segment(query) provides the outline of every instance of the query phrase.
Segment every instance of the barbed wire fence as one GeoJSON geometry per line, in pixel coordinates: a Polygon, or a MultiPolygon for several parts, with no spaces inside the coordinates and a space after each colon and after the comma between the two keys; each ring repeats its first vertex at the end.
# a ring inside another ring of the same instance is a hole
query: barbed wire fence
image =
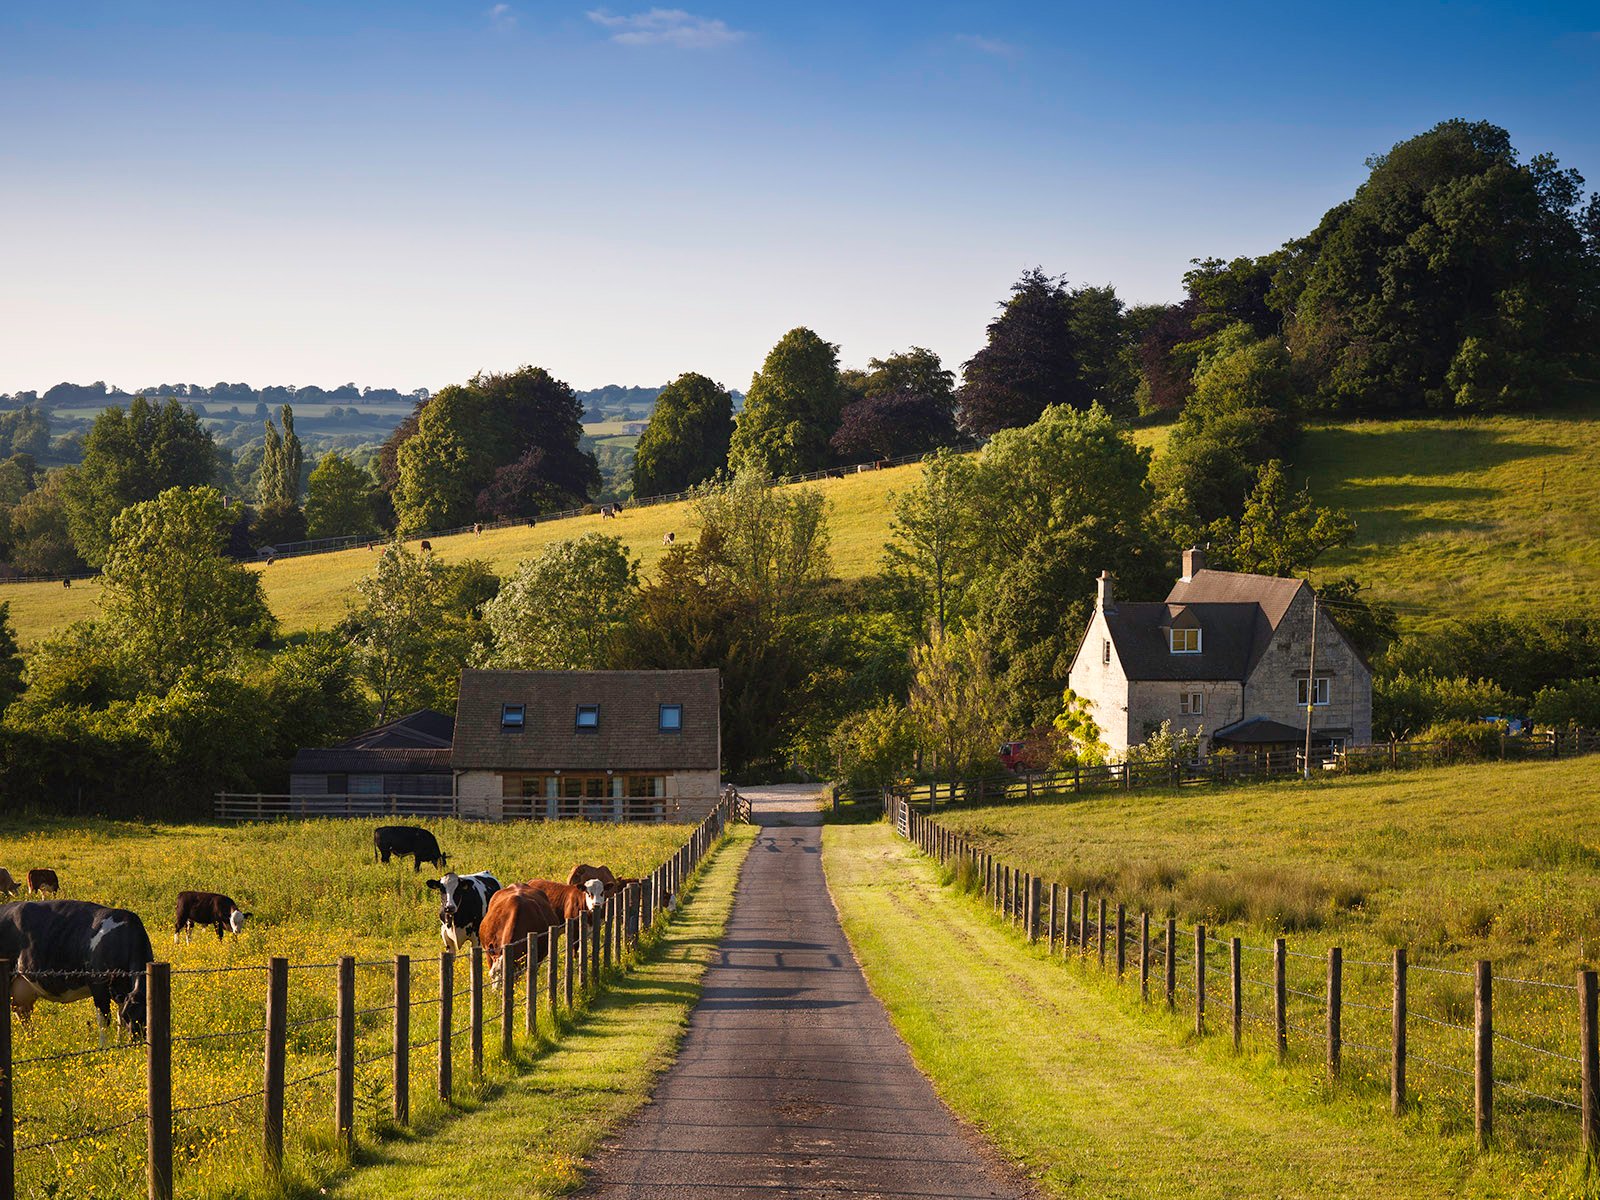
{"type": "MultiPolygon", "coordinates": [[[[445,1104],[457,1097],[456,1065],[463,1049],[473,1084],[485,1080],[485,1031],[498,1028],[501,1063],[514,1066],[518,1058],[517,991],[522,982],[522,1045],[557,1039],[618,974],[632,970],[706,856],[741,813],[742,798],[730,790],[684,842],[646,877],[626,884],[585,914],[506,947],[495,1010],[487,1013],[483,947],[475,940],[468,954],[441,953],[427,968],[404,953],[385,959],[295,963],[278,956],[263,964],[177,970],[159,960],[138,971],[19,971],[20,978],[69,977],[74,986],[132,984],[142,976],[145,990],[144,1038],[89,1049],[17,1056],[10,1005],[0,1005],[0,1200],[14,1200],[33,1159],[77,1147],[97,1150],[104,1139],[142,1124],[146,1130],[146,1192],[150,1200],[175,1200],[174,1140],[218,1112],[248,1108],[259,1125],[261,1159],[270,1174],[282,1171],[289,1116],[309,1121],[317,1103],[329,1106],[335,1140],[347,1156],[357,1147],[357,1095],[386,1099],[384,1121],[410,1126],[414,1059],[433,1049],[432,1091],[445,1104]],[[102,1071],[115,1062],[127,1077],[142,1067],[143,1095],[130,1089],[118,1097],[143,1106],[117,1112],[88,1127],[79,1096],[40,1096],[29,1088],[45,1069],[102,1071]],[[173,989],[193,994],[183,1011],[206,1014],[206,996],[222,984],[218,976],[261,989],[260,1019],[241,1028],[173,1032],[173,989]],[[260,1085],[213,1095],[197,1084],[188,1095],[174,1088],[219,1054],[260,1052],[260,1085]],[[30,1115],[30,1101],[62,1101],[53,1115],[30,1115]],[[415,1036],[430,1016],[435,1016],[433,1037],[415,1036]],[[437,990],[433,996],[413,995],[428,985],[435,969],[437,990]]],[[[9,996],[14,964],[0,959],[0,985],[9,996]]]]}
{"type": "Polygon", "coordinates": [[[1055,883],[1006,862],[899,798],[890,798],[887,816],[899,834],[943,867],[1030,942],[1139,988],[1140,1000],[1162,1002],[1201,1038],[1227,1031],[1236,1050],[1243,1050],[1246,1028],[1266,1034],[1280,1063],[1310,1053],[1321,1058],[1328,1083],[1388,1083],[1390,1112],[1401,1117],[1424,1098],[1467,1107],[1480,1150],[1494,1143],[1497,1117],[1554,1116],[1590,1164],[1600,1164],[1600,990],[1595,969],[1577,970],[1574,983],[1494,974],[1490,960],[1477,961],[1472,970],[1410,962],[1407,947],[1395,947],[1388,961],[1346,958],[1338,945],[1316,954],[1293,950],[1282,936],[1269,946],[1253,945],[1200,924],[1182,930],[1171,916],[1152,938],[1150,914],[1055,883]]]}

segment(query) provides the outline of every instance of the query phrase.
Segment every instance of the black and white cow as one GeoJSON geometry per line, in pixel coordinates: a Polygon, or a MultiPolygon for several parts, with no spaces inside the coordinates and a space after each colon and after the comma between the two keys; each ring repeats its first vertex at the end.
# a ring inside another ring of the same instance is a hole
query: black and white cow
{"type": "Polygon", "coordinates": [[[484,872],[463,876],[450,872],[438,880],[428,880],[427,888],[441,892],[441,905],[439,913],[441,937],[447,949],[454,953],[462,953],[478,935],[478,928],[487,909],[489,900],[502,886],[492,874],[484,872]]]}
{"type": "Polygon", "coordinates": [[[107,1046],[112,1002],[117,1005],[120,1026],[137,1039],[143,1037],[146,1017],[146,967],[153,959],[152,945],[140,918],[132,912],[77,899],[11,903],[0,907],[0,956],[13,964],[10,1003],[25,1024],[37,1000],[66,1003],[92,997],[99,1014],[101,1048],[107,1046]]]}
{"type": "Polygon", "coordinates": [[[386,826],[376,828],[374,832],[375,859],[387,864],[392,856],[412,856],[414,860],[414,871],[419,870],[421,863],[428,862],[442,869],[447,866],[447,856],[442,852],[434,835],[425,829],[412,826],[386,826]]]}
{"type": "Polygon", "coordinates": [[[192,940],[192,930],[196,925],[213,927],[220,941],[229,930],[237,935],[242,932],[245,920],[252,914],[242,911],[230,897],[212,892],[182,891],[177,898],[174,943],[181,932],[192,940]]]}

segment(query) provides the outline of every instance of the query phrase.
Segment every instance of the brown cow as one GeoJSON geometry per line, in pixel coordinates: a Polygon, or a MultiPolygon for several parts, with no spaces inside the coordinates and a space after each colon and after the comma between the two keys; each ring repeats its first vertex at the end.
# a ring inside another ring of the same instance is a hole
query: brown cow
{"type": "Polygon", "coordinates": [[[8,870],[0,867],[0,894],[8,897],[14,895],[21,890],[22,885],[11,876],[8,870]]]}
{"type": "Polygon", "coordinates": [[[559,918],[564,920],[578,917],[595,909],[605,897],[605,886],[599,879],[592,879],[581,885],[564,884],[549,880],[532,880],[520,885],[542,891],[559,918]]]}
{"type": "Polygon", "coordinates": [[[59,881],[55,871],[47,868],[34,868],[27,872],[27,887],[30,894],[41,894],[47,891],[53,894],[57,894],[59,890],[59,881]]]}
{"type": "Polygon", "coordinates": [[[237,935],[242,933],[245,921],[251,914],[241,910],[229,896],[212,892],[182,891],[177,898],[174,943],[182,932],[192,939],[193,926],[213,927],[220,941],[228,930],[237,935]]]}
{"type": "MultiPolygon", "coordinates": [[[[516,884],[493,893],[478,928],[478,937],[489,962],[491,983],[504,987],[506,951],[510,946],[511,978],[513,982],[521,973],[523,955],[518,952],[529,934],[539,935],[558,927],[563,922],[542,890],[526,884],[516,884]]],[[[552,932],[549,937],[537,939],[534,965],[534,971],[557,935],[552,932]]]]}
{"type": "Polygon", "coordinates": [[[581,886],[592,879],[599,880],[603,885],[605,898],[609,899],[631,884],[639,882],[637,878],[618,878],[605,866],[590,866],[586,864],[579,864],[573,868],[567,881],[569,885],[581,886]]]}

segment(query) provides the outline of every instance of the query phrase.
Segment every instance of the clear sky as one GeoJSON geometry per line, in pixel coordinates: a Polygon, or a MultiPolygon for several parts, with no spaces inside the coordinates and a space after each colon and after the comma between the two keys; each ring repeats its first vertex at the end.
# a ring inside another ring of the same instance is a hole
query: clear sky
{"type": "Polygon", "coordinates": [[[1194,4],[687,0],[689,8],[482,0],[0,0],[0,392],[101,379],[128,388],[178,381],[437,387],[481,370],[540,364],[576,385],[653,384],[695,369],[741,389],[781,333],[802,323],[841,345],[846,365],[919,343],[957,364],[971,354],[1011,281],[1035,263],[1078,282],[1113,283],[1130,302],[1176,298],[1190,257],[1263,252],[1307,230],[1364,177],[1363,158],[1452,115],[1502,123],[1525,156],[1547,150],[1600,184],[1600,5],[1517,3],[1194,4]]]}

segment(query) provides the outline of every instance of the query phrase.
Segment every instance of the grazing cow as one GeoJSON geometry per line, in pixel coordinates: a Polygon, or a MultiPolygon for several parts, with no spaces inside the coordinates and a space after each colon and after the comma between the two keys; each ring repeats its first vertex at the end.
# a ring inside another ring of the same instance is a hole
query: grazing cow
{"type": "Polygon", "coordinates": [[[21,890],[22,884],[15,880],[6,869],[0,867],[0,895],[11,897],[21,890]]]}
{"type": "Polygon", "coordinates": [[[432,550],[431,542],[427,540],[422,540],[420,544],[420,548],[422,551],[431,552],[432,550]]]}
{"type": "Polygon", "coordinates": [[[62,1004],[91,997],[99,1013],[100,1043],[104,1049],[108,1042],[111,1003],[118,1006],[119,1025],[137,1040],[144,1035],[146,999],[145,967],[154,959],[151,944],[140,918],[133,912],[78,900],[24,901],[0,907],[0,956],[13,964],[10,1001],[22,1022],[29,1022],[34,1004],[41,998],[62,1004]]]}
{"type": "Polygon", "coordinates": [[[522,885],[543,892],[562,921],[573,918],[594,910],[605,897],[605,886],[599,879],[592,879],[581,885],[564,884],[549,880],[532,880],[522,885]]]}
{"type": "Polygon", "coordinates": [[[600,515],[602,519],[612,519],[616,518],[617,514],[613,506],[608,504],[600,507],[600,515]]]}
{"type": "Polygon", "coordinates": [[[495,876],[485,872],[462,876],[450,871],[440,879],[427,881],[427,888],[441,892],[441,905],[439,913],[441,937],[447,949],[454,953],[462,953],[476,937],[490,899],[502,888],[495,876]]]}
{"type": "MultiPolygon", "coordinates": [[[[504,987],[506,974],[504,961],[509,956],[511,963],[510,979],[514,982],[520,973],[522,957],[517,950],[529,934],[540,934],[557,929],[563,921],[542,891],[524,883],[498,890],[490,899],[479,929],[479,938],[489,963],[491,983],[504,987]]],[[[551,932],[549,937],[537,939],[534,966],[535,970],[559,932],[551,932]]]]}
{"type": "Polygon", "coordinates": [[[47,891],[54,895],[59,893],[59,881],[56,873],[53,869],[43,868],[37,868],[28,870],[26,878],[27,887],[30,894],[42,894],[47,891]]]}
{"type": "Polygon", "coordinates": [[[605,898],[610,898],[631,884],[639,882],[637,878],[618,878],[604,865],[593,867],[586,864],[579,864],[573,868],[567,881],[569,885],[582,886],[592,879],[599,880],[603,885],[605,898]]]}
{"type": "Polygon", "coordinates": [[[62,583],[65,589],[70,589],[72,585],[71,577],[63,577],[62,583]]]}
{"type": "Polygon", "coordinates": [[[213,927],[220,941],[228,930],[237,935],[241,933],[249,913],[242,911],[230,897],[215,892],[184,891],[179,893],[177,900],[174,939],[175,944],[180,933],[186,934],[186,940],[192,940],[192,930],[196,925],[213,927]]]}
{"type": "Polygon", "coordinates": [[[662,546],[672,546],[675,542],[675,531],[670,531],[663,535],[662,546]]]}
{"type": "Polygon", "coordinates": [[[433,834],[419,827],[407,826],[383,826],[374,830],[375,860],[388,863],[392,854],[403,858],[408,855],[414,857],[414,871],[420,870],[421,862],[428,862],[442,869],[447,868],[447,857],[441,850],[433,834]]]}

